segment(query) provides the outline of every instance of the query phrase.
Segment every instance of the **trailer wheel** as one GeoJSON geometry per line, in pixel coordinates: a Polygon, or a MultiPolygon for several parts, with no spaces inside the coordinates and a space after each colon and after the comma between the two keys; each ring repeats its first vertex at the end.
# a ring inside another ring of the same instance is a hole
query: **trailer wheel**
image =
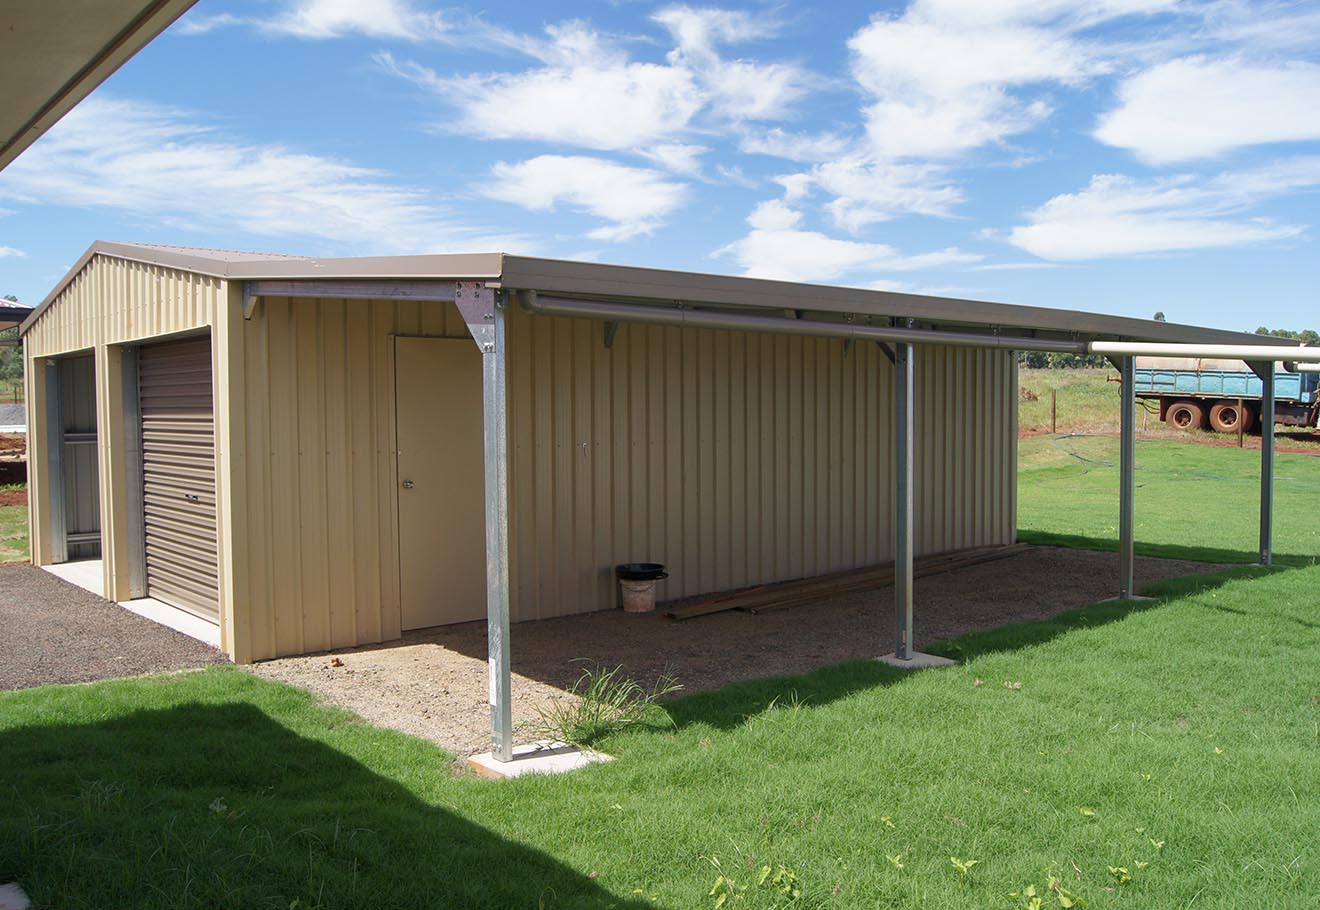
{"type": "Polygon", "coordinates": [[[1166,414],[1166,423],[1171,427],[1184,430],[1203,429],[1205,425],[1205,416],[1204,411],[1198,403],[1188,400],[1181,400],[1175,402],[1168,407],[1166,414]]]}
{"type": "Polygon", "coordinates": [[[1245,405],[1241,409],[1236,401],[1218,401],[1211,407],[1209,418],[1211,427],[1217,432],[1224,433],[1238,433],[1240,423],[1245,433],[1251,422],[1250,415],[1245,405]]]}

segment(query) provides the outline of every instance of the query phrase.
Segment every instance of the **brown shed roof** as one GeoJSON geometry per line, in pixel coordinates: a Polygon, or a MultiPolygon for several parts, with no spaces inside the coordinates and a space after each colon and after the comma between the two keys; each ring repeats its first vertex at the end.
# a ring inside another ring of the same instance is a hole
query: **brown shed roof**
{"type": "Polygon", "coordinates": [[[686,305],[735,309],[788,310],[913,320],[917,325],[950,328],[1001,329],[1084,340],[1109,339],[1136,341],[1296,345],[1292,342],[1247,333],[1074,310],[865,289],[549,259],[494,253],[325,258],[213,249],[97,241],[23,323],[24,332],[94,255],[98,254],[204,274],[235,281],[267,279],[323,281],[341,279],[408,280],[487,280],[504,288],[662,306],[686,305]]]}

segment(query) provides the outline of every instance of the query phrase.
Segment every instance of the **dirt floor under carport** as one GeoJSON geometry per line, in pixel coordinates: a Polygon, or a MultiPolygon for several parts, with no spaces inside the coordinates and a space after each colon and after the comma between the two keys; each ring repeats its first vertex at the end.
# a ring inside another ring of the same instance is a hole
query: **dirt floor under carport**
{"type": "MultiPolygon", "coordinates": [[[[517,624],[512,629],[514,726],[537,720],[537,706],[562,695],[582,671],[581,658],[608,667],[622,665],[628,675],[648,685],[666,670],[675,674],[688,692],[717,688],[739,680],[800,673],[842,661],[871,657],[892,649],[893,591],[888,587],[837,597],[807,606],[756,615],[735,610],[677,622],[656,614],[632,615],[616,610],[517,624]]],[[[466,754],[488,748],[486,624],[468,623],[407,634],[401,641],[322,654],[273,660],[254,665],[253,673],[305,688],[373,723],[427,738],[456,753],[466,754]]],[[[914,601],[916,644],[944,640],[971,631],[1050,616],[1113,597],[1117,580],[1116,554],[1032,546],[1015,556],[916,581],[914,601]]],[[[1137,584],[1214,570],[1218,567],[1186,561],[1137,558],[1137,584]]]]}

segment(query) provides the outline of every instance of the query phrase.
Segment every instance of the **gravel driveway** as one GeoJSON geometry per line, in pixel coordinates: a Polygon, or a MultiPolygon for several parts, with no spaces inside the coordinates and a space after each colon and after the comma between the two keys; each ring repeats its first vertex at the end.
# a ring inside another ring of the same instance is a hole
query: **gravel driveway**
{"type": "MultiPolygon", "coordinates": [[[[637,616],[616,610],[516,624],[512,630],[514,724],[536,720],[536,706],[561,694],[579,676],[582,657],[607,666],[624,665],[628,674],[648,685],[669,667],[690,692],[720,687],[739,680],[800,673],[842,661],[876,656],[892,649],[893,589],[887,587],[759,616],[735,610],[679,622],[654,614],[637,616]]],[[[489,748],[485,622],[476,622],[411,633],[401,641],[319,655],[278,659],[253,666],[254,673],[305,688],[373,723],[421,736],[461,755],[489,748]]],[[[1012,557],[918,580],[914,588],[915,640],[918,645],[1012,622],[1043,618],[1114,596],[1117,582],[1117,554],[1034,546],[1012,557]]],[[[1139,583],[1209,571],[1219,567],[1198,563],[1137,557],[1136,574],[1139,583]]]]}
{"type": "Polygon", "coordinates": [[[0,566],[0,691],[48,684],[80,682],[191,668],[226,662],[218,650],[137,615],[30,565],[0,566]]]}

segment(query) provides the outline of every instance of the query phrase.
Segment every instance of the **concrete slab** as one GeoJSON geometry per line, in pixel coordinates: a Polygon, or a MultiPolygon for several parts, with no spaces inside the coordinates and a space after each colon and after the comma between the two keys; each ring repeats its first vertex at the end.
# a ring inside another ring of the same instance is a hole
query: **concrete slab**
{"type": "Polygon", "coordinates": [[[104,587],[103,564],[101,559],[86,559],[62,563],[45,565],[40,568],[67,582],[104,598],[104,587]]]}
{"type": "Polygon", "coordinates": [[[31,903],[24,891],[17,883],[0,884],[0,910],[29,910],[31,903]]]}
{"type": "MultiPolygon", "coordinates": [[[[220,646],[219,625],[153,598],[147,597],[119,603],[124,609],[216,648],[220,646]]],[[[103,562],[98,558],[41,566],[45,571],[94,594],[103,597],[103,562]]]]}
{"type": "Polygon", "coordinates": [[[142,598],[119,603],[119,605],[129,611],[216,648],[220,647],[219,625],[181,609],[152,598],[142,598]]]}
{"type": "Polygon", "coordinates": [[[947,658],[922,652],[913,652],[910,659],[906,660],[899,659],[894,652],[875,659],[881,662],[903,669],[917,669],[943,667],[956,665],[957,661],[947,658]]]}
{"type": "Polygon", "coordinates": [[[580,749],[563,743],[542,741],[514,747],[512,761],[502,762],[495,759],[491,751],[472,756],[468,760],[468,765],[482,776],[497,779],[514,778],[529,774],[561,774],[597,763],[612,761],[613,757],[601,752],[580,749]]]}

